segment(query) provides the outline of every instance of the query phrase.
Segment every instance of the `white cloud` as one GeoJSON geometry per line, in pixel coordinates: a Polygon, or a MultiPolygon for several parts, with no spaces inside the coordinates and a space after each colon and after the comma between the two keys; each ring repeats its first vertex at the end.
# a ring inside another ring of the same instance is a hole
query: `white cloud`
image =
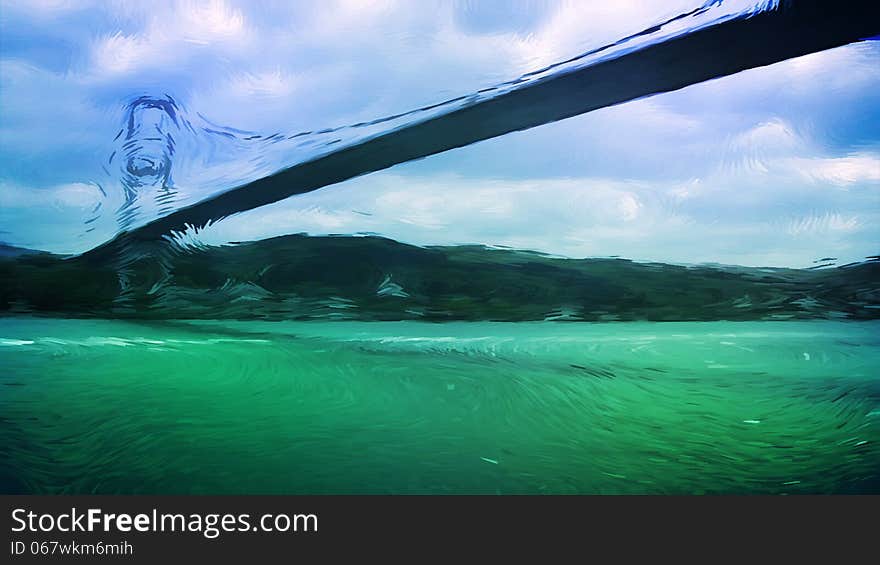
{"type": "Polygon", "coordinates": [[[207,2],[187,2],[181,5],[181,8],[176,15],[179,16],[178,25],[173,27],[175,33],[189,41],[206,42],[219,39],[224,40],[240,39],[245,31],[244,18],[241,11],[231,7],[222,0],[212,0],[207,2]]]}
{"type": "Polygon", "coordinates": [[[825,214],[801,217],[794,219],[788,224],[787,231],[790,235],[797,236],[805,234],[825,234],[829,232],[852,232],[860,229],[861,221],[856,215],[844,215],[837,213],[823,213],[825,214]]]}
{"type": "MultiPolygon", "coordinates": [[[[880,189],[880,155],[868,153],[859,153],[847,157],[827,158],[792,158],[785,160],[784,164],[794,174],[799,174],[807,180],[828,183],[841,187],[845,187],[859,183],[870,183],[877,184],[880,189]]],[[[880,201],[880,193],[877,200],[880,201]]]]}
{"type": "Polygon", "coordinates": [[[232,77],[230,86],[235,96],[244,98],[253,97],[263,98],[267,97],[271,98],[288,97],[292,95],[296,88],[296,80],[293,76],[283,72],[279,67],[273,71],[250,73],[243,73],[232,77]]]}
{"type": "Polygon", "coordinates": [[[93,63],[98,73],[118,74],[127,72],[140,64],[162,64],[168,60],[168,56],[164,56],[160,50],[154,49],[151,54],[150,50],[151,46],[146,39],[136,36],[126,36],[118,32],[96,41],[93,54],[93,63]]]}
{"type": "Polygon", "coordinates": [[[99,37],[93,41],[88,66],[84,71],[85,75],[93,80],[106,80],[140,71],[162,72],[166,66],[187,67],[193,64],[195,59],[205,56],[208,48],[207,56],[212,57],[243,48],[247,49],[250,36],[242,11],[221,0],[209,0],[200,2],[153,3],[140,5],[124,4],[120,6],[120,15],[145,22],[141,28],[134,33],[126,34],[116,31],[99,37]]]}
{"type": "Polygon", "coordinates": [[[7,208],[44,208],[48,206],[58,209],[90,210],[102,202],[103,198],[99,189],[96,185],[83,183],[72,183],[54,186],[46,189],[35,190],[0,181],[0,207],[7,208]]]}

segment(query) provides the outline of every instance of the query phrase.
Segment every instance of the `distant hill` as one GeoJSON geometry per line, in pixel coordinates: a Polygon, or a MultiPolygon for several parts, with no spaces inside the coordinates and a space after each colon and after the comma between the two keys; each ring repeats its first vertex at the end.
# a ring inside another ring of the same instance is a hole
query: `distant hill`
{"type": "Polygon", "coordinates": [[[32,254],[39,253],[46,253],[41,251],[24,248],[15,246],[0,242],[0,257],[16,257],[22,255],[32,254]]]}
{"type": "Polygon", "coordinates": [[[312,237],[292,235],[262,241],[176,252],[167,260],[173,278],[164,285],[154,286],[163,273],[157,260],[148,257],[134,264],[130,278],[133,288],[127,301],[118,302],[119,285],[114,264],[119,249],[105,248],[81,257],[65,258],[44,253],[0,254],[0,311],[107,317],[305,319],[316,318],[376,320],[586,320],[733,320],[829,318],[874,319],[880,317],[880,262],[873,261],[840,267],[811,270],[717,266],[683,266],[614,259],[563,259],[530,252],[474,246],[417,247],[378,237],[312,237]]]}

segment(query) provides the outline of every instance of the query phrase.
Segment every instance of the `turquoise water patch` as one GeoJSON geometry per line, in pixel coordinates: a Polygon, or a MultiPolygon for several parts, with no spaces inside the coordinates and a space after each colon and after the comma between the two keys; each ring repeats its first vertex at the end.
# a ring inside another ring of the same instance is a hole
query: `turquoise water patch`
{"type": "Polygon", "coordinates": [[[135,322],[21,317],[0,319],[0,444],[3,492],[78,493],[831,493],[880,491],[880,438],[879,323],[823,321],[783,322],[587,323],[255,322],[204,321],[135,322]]]}

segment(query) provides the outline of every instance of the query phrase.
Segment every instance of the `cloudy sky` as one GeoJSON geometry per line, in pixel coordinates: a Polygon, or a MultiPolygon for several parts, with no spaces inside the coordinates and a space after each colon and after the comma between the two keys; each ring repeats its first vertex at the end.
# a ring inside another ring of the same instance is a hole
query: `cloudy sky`
{"type": "MultiPolygon", "coordinates": [[[[614,2],[442,2],[347,0],[335,2],[152,2],[36,0],[0,2],[0,241],[60,252],[81,252],[113,235],[121,192],[118,179],[104,170],[124,118],[124,107],[138,96],[173,96],[195,129],[234,132],[235,142],[214,133],[179,137],[172,178],[182,203],[192,202],[308,157],[315,148],[301,142],[268,146],[246,140],[249,136],[319,130],[382,117],[476,91],[633,33],[696,6],[701,0],[622,0],[614,2]],[[91,232],[84,229],[98,203],[103,205],[91,232]]],[[[880,41],[869,41],[792,60],[498,138],[366,176],[223,220],[199,234],[208,243],[257,239],[290,233],[335,234],[376,233],[418,245],[476,243],[533,249],[573,257],[617,255],[640,260],[804,267],[825,256],[855,262],[880,250],[880,41]]],[[[727,1],[718,12],[741,10],[750,3],[727,1]]]]}

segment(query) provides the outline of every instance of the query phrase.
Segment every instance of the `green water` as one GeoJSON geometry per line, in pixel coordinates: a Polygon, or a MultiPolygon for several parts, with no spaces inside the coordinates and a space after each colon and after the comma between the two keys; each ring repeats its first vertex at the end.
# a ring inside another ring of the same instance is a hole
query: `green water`
{"type": "Polygon", "coordinates": [[[0,319],[0,482],[4,492],[87,493],[809,493],[880,492],[880,322],[531,323],[303,322],[137,322],[12,317],[0,319]]]}

